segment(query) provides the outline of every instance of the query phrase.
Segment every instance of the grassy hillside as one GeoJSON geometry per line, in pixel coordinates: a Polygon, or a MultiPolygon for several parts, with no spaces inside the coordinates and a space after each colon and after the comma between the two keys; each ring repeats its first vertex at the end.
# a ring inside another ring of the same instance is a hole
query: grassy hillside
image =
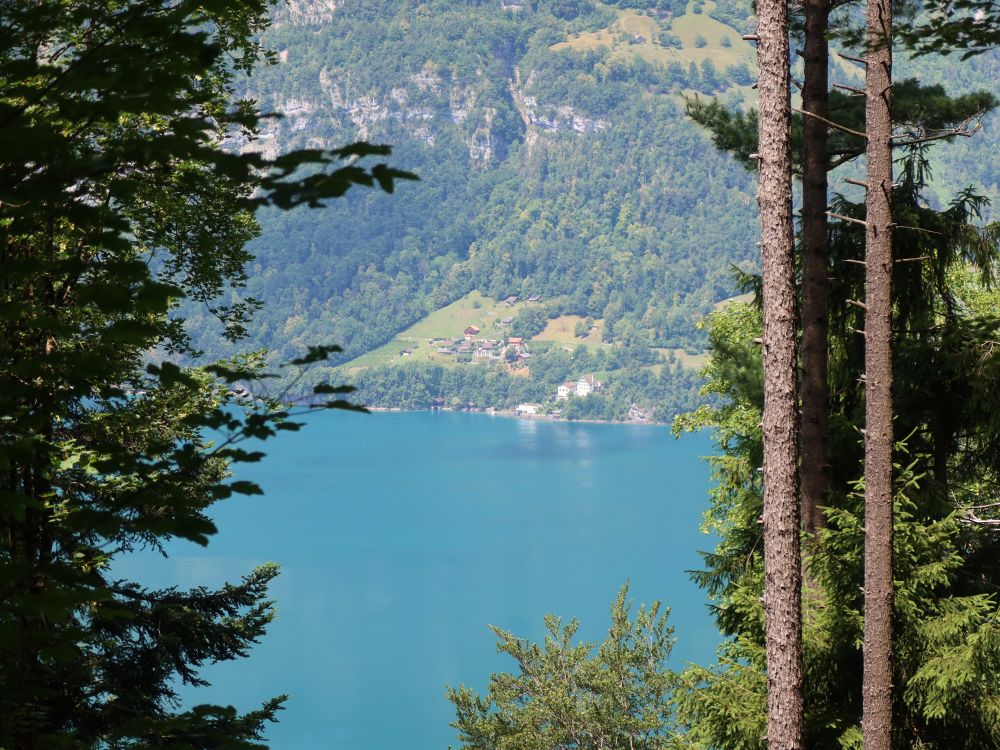
{"type": "Polygon", "coordinates": [[[751,44],[742,39],[741,33],[729,25],[710,17],[715,4],[690,2],[684,15],[666,20],[634,10],[622,10],[609,26],[595,31],[573,34],[565,41],[552,46],[552,50],[571,49],[578,52],[606,48],[611,51],[611,58],[626,59],[637,56],[650,63],[666,66],[673,62],[686,66],[692,64],[699,65],[707,59],[720,69],[741,64],[752,66],[756,64],[756,52],[751,44]],[[677,40],[678,47],[671,44],[673,39],[677,40]]]}
{"type": "Polygon", "coordinates": [[[398,364],[403,365],[419,362],[430,362],[446,366],[454,366],[457,360],[453,354],[442,354],[437,351],[439,346],[463,336],[463,331],[471,325],[481,329],[476,339],[505,339],[510,333],[510,325],[503,326],[500,321],[515,316],[524,309],[542,305],[525,301],[509,304],[482,295],[478,290],[474,290],[458,300],[424,317],[395,336],[390,342],[346,363],[343,367],[347,373],[352,374],[369,367],[398,364]]]}

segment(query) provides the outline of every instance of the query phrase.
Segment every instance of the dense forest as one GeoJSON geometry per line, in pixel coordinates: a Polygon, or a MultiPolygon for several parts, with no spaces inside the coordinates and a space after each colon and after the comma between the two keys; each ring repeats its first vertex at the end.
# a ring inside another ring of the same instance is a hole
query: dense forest
{"type": "MultiPolygon", "coordinates": [[[[375,196],[352,197],[319,213],[264,214],[246,292],[269,303],[258,319],[253,340],[284,354],[305,340],[332,340],[346,348],[345,359],[376,347],[412,322],[474,289],[495,296],[536,293],[562,300],[562,312],[606,319],[605,340],[703,349],[703,340],[693,323],[733,290],[728,265],[753,261],[749,177],[730,159],[709,149],[706,136],[684,116],[682,93],[746,92],[749,47],[731,55],[744,61],[735,75],[745,87],[734,86],[730,72],[715,69],[710,53],[724,43],[720,37],[698,54],[699,65],[659,64],[602,46],[558,47],[569,36],[614,25],[621,9],[590,2],[504,9],[500,3],[344,3],[333,11],[305,2],[281,11],[266,39],[283,60],[254,79],[252,91],[264,108],[284,112],[284,119],[265,128],[250,147],[266,150],[334,143],[358,137],[394,144],[399,162],[420,175],[421,184],[403,187],[390,203],[375,196]],[[716,228],[709,236],[696,230],[706,221],[716,228]]],[[[650,7],[641,18],[668,32],[672,9],[650,7]]],[[[215,351],[207,321],[203,348],[215,351]]],[[[730,30],[725,44],[747,46],[730,30]]],[[[637,46],[665,50],[658,38],[637,46]]]]}
{"type": "MultiPolygon", "coordinates": [[[[538,294],[547,298],[549,315],[583,315],[603,320],[602,341],[612,345],[705,349],[706,337],[698,324],[717,302],[736,293],[733,265],[751,271],[756,256],[752,178],[733,158],[712,148],[709,134],[684,114],[693,96],[739,108],[752,104],[753,47],[739,37],[751,21],[748,10],[737,3],[673,2],[393,2],[297,0],[279,8],[264,39],[278,62],[259,71],[245,90],[267,111],[282,112],[282,119],[263,122],[253,139],[235,139],[231,146],[272,155],[292,147],[328,146],[359,138],[393,144],[398,162],[420,175],[421,183],[402,185],[396,196],[353,195],[321,211],[261,212],[262,235],[250,245],[254,256],[242,294],[267,302],[256,317],[250,341],[286,359],[311,341],[342,345],[341,363],[378,348],[407,327],[473,290],[495,297],[538,294]]],[[[941,149],[933,158],[941,200],[968,178],[996,195],[996,176],[984,158],[997,139],[989,119],[985,136],[941,149]]],[[[996,61],[982,57],[963,67],[909,63],[913,74],[968,90],[995,74],[996,61]]],[[[209,309],[188,309],[195,344],[211,354],[226,353],[209,309]]],[[[834,80],[856,85],[861,67],[841,57],[830,65],[834,80]]],[[[399,405],[373,388],[364,389],[375,405],[399,405]]]]}

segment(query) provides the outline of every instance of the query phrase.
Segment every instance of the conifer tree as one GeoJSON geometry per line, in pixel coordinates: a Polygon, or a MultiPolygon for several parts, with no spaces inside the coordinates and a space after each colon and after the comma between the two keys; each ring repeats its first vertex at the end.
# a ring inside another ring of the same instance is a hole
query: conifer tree
{"type": "Polygon", "coordinates": [[[676,675],[664,664],[671,651],[673,630],[658,602],[638,609],[633,618],[626,584],[611,606],[611,622],[607,637],[601,644],[573,641],[580,624],[575,619],[566,625],[554,615],[545,616],[546,636],[541,646],[493,626],[498,650],[516,660],[516,672],[492,674],[484,696],[463,685],[447,689],[448,700],[455,706],[456,720],[451,724],[457,730],[463,750],[529,747],[557,747],[591,750],[606,748],[637,750],[665,750],[679,740],[672,723],[671,694],[676,685],[676,675]]]}
{"type": "Polygon", "coordinates": [[[801,254],[801,427],[801,500],[803,529],[811,536],[823,522],[821,508],[825,506],[829,479],[828,434],[829,425],[828,348],[829,267],[827,175],[830,163],[828,142],[829,92],[829,18],[831,7],[829,0],[806,0],[803,4],[804,26],[802,102],[803,118],[802,153],[801,254]]]}
{"type": "Polygon", "coordinates": [[[892,743],[893,675],[892,665],[894,592],[893,583],[893,426],[892,311],[893,243],[892,197],[892,0],[868,0],[866,13],[867,39],[865,99],[867,145],[864,332],[865,350],[865,454],[864,465],[865,509],[865,566],[863,728],[865,750],[890,750],[892,743]]]}
{"type": "Polygon", "coordinates": [[[764,387],[763,444],[764,605],[765,609],[768,688],[768,745],[777,750],[797,750],[802,747],[803,715],[800,594],[801,581],[798,480],[796,314],[793,252],[790,82],[787,5],[780,0],[764,0],[758,4],[759,130],[759,177],[758,200],[760,209],[764,387]]]}

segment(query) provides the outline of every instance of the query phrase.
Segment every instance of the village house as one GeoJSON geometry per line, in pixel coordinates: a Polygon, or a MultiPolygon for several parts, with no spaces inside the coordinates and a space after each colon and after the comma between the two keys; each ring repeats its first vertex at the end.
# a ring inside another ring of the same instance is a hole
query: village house
{"type": "Polygon", "coordinates": [[[525,416],[536,415],[540,413],[543,405],[535,403],[522,403],[517,406],[515,411],[519,415],[525,416]]]}
{"type": "Polygon", "coordinates": [[[408,348],[405,348],[400,352],[400,356],[410,356],[413,354],[413,350],[408,348]]]}
{"type": "Polygon", "coordinates": [[[582,376],[576,383],[576,395],[579,397],[585,397],[596,391],[600,391],[602,386],[601,381],[597,381],[593,374],[582,376]]]}
{"type": "Polygon", "coordinates": [[[492,358],[498,356],[498,348],[495,342],[487,340],[481,342],[477,351],[476,351],[474,356],[482,358],[492,358]]]}
{"type": "Polygon", "coordinates": [[[514,352],[517,358],[520,360],[526,359],[530,355],[527,346],[522,337],[509,337],[505,348],[505,352],[514,352]]]}
{"type": "Polygon", "coordinates": [[[469,325],[464,331],[464,336],[467,341],[480,333],[480,329],[474,325],[469,325]]]}
{"type": "Polygon", "coordinates": [[[535,303],[540,302],[540,295],[532,295],[528,297],[528,302],[535,303]]]}
{"type": "Polygon", "coordinates": [[[518,299],[517,295],[510,295],[503,300],[504,304],[511,306],[517,303],[518,299]]]}
{"type": "Polygon", "coordinates": [[[557,400],[568,400],[573,393],[574,395],[576,388],[576,382],[566,382],[558,386],[557,391],[557,400]]]}
{"type": "Polygon", "coordinates": [[[512,316],[508,316],[500,319],[500,326],[510,326],[513,322],[514,318],[512,316]]]}

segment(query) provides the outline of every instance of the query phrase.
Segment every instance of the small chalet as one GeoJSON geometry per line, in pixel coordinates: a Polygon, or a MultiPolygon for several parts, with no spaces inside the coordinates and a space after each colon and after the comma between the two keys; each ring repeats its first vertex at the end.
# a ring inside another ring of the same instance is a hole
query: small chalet
{"type": "Polygon", "coordinates": [[[497,348],[495,342],[491,341],[481,341],[479,348],[475,353],[477,357],[487,358],[495,356],[497,348]]]}
{"type": "Polygon", "coordinates": [[[508,337],[508,346],[515,346],[519,347],[523,345],[523,337],[508,337]]]}
{"type": "Polygon", "coordinates": [[[512,324],[514,319],[511,315],[500,319],[500,324],[503,326],[508,326],[512,324]]]}
{"type": "Polygon", "coordinates": [[[413,350],[408,348],[404,348],[400,353],[400,356],[410,356],[413,354],[413,350]]]}
{"type": "Polygon", "coordinates": [[[480,333],[480,329],[474,325],[470,325],[463,332],[467,341],[480,333]]]}
{"type": "Polygon", "coordinates": [[[527,416],[530,415],[536,415],[540,413],[542,406],[536,403],[522,403],[517,406],[515,411],[519,415],[527,416]]]}
{"type": "Polygon", "coordinates": [[[513,305],[517,303],[518,299],[517,295],[511,295],[504,299],[502,303],[509,305],[513,305]]]}
{"type": "Polygon", "coordinates": [[[442,410],[445,405],[445,398],[436,397],[431,399],[430,406],[431,410],[442,410]]]}
{"type": "Polygon", "coordinates": [[[540,302],[540,295],[535,294],[537,295],[533,295],[529,296],[528,301],[529,302],[535,303],[540,302]]]}
{"type": "Polygon", "coordinates": [[[602,384],[595,378],[593,374],[582,376],[576,383],[576,395],[579,397],[585,397],[589,395],[593,392],[601,390],[602,384]]]}

